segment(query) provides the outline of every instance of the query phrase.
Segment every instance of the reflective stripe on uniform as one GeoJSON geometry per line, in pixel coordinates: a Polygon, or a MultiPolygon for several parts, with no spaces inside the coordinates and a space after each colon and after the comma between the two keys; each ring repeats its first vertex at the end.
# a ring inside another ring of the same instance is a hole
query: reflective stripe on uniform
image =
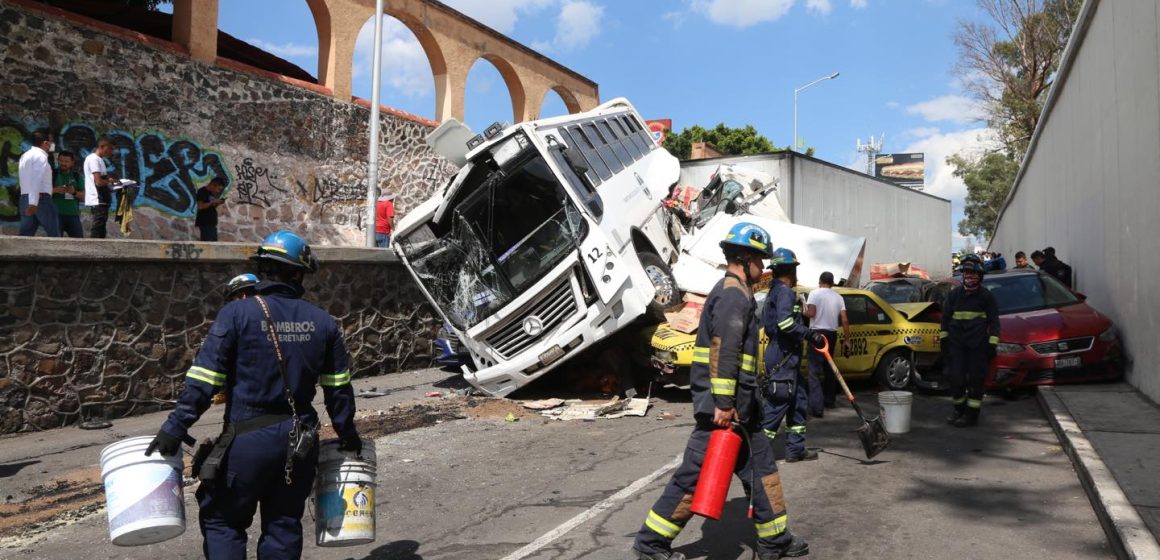
{"type": "Polygon", "coordinates": [[[711,393],[715,395],[730,396],[734,396],[736,392],[736,386],[737,382],[735,379],[717,378],[710,378],[711,388],[711,393]]]}
{"type": "Polygon", "coordinates": [[[952,403],[956,405],[961,405],[965,403],[966,399],[965,397],[960,397],[958,398],[954,398],[952,399],[952,403]]]}
{"type": "Polygon", "coordinates": [[[187,378],[198,380],[216,387],[224,386],[226,381],[226,375],[198,366],[192,366],[187,372],[187,378]]]}
{"type": "Polygon", "coordinates": [[[949,337],[949,333],[946,331],[940,331],[939,334],[940,338],[947,338],[949,337]]]}
{"type": "Polygon", "coordinates": [[[764,431],[766,436],[771,439],[775,438],[777,434],[777,430],[773,430],[765,429],[764,431]]]}
{"type": "Polygon", "coordinates": [[[982,399],[967,399],[966,403],[969,408],[977,409],[981,408],[982,403],[982,399]]]}
{"type": "Polygon", "coordinates": [[[662,517],[654,511],[650,510],[644,524],[657,533],[663,536],[674,540],[680,532],[682,527],[662,517]]]}
{"type": "Polygon", "coordinates": [[[349,384],[351,380],[351,375],[349,371],[345,371],[339,373],[328,375],[322,375],[319,382],[322,387],[336,387],[349,384]]]}
{"type": "Polygon", "coordinates": [[[693,354],[692,363],[701,363],[708,364],[710,360],[709,358],[710,354],[710,349],[707,347],[693,347],[693,354]]]}
{"type": "Polygon", "coordinates": [[[989,337],[989,343],[992,344],[998,344],[999,342],[999,337],[997,336],[993,336],[989,337]]]}
{"type": "Polygon", "coordinates": [[[788,432],[796,434],[806,434],[806,426],[802,425],[796,426],[787,426],[788,432]]]}
{"type": "Polygon", "coordinates": [[[787,529],[788,514],[776,518],[771,521],[763,523],[755,523],[758,538],[767,538],[776,536],[781,534],[787,529]]]}
{"type": "Polygon", "coordinates": [[[987,313],[982,311],[955,311],[951,317],[955,320],[962,320],[985,319],[987,318],[987,313]]]}
{"type": "Polygon", "coordinates": [[[756,361],[753,355],[746,354],[742,354],[741,359],[741,363],[740,367],[742,371],[753,372],[755,371],[755,365],[756,361]]]}
{"type": "Polygon", "coordinates": [[[793,326],[793,318],[789,317],[777,324],[780,330],[785,330],[793,326]]]}

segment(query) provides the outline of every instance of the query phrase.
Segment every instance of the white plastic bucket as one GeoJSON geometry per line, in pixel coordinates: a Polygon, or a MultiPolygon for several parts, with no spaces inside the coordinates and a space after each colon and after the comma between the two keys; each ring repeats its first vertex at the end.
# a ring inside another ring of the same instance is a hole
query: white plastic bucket
{"type": "Polygon", "coordinates": [[[316,544],[323,547],[337,547],[367,544],[375,540],[376,517],[375,510],[376,468],[377,463],[374,441],[363,439],[362,459],[351,453],[338,451],[339,440],[327,440],[320,443],[319,463],[314,492],[316,544]]]}
{"type": "Polygon", "coordinates": [[[877,394],[886,431],[892,434],[903,434],[910,431],[912,401],[913,397],[912,393],[907,391],[884,391],[877,394]]]}
{"type": "Polygon", "coordinates": [[[152,456],[146,456],[144,452],[152,440],[152,435],[127,439],[103,448],[100,458],[101,470],[105,493],[110,537],[115,546],[135,546],[153,544],[177,537],[185,531],[185,509],[182,480],[183,458],[181,453],[166,458],[155,452],[152,456]]]}

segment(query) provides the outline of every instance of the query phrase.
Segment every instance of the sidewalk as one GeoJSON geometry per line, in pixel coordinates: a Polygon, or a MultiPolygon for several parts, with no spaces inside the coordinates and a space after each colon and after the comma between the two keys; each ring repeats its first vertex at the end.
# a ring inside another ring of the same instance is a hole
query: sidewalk
{"type": "Polygon", "coordinates": [[[1112,546],[1120,558],[1147,559],[1160,558],[1160,484],[1156,475],[1160,472],[1160,408],[1127,383],[1078,386],[1040,387],[1039,401],[1073,464],[1112,546]]]}

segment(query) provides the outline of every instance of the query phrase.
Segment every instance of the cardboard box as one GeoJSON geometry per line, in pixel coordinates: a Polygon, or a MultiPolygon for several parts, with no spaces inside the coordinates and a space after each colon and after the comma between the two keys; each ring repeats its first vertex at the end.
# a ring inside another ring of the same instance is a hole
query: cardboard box
{"type": "Polygon", "coordinates": [[[686,294],[684,298],[685,302],[679,312],[665,314],[671,329],[688,334],[695,332],[698,326],[706,297],[694,294],[686,294]]]}

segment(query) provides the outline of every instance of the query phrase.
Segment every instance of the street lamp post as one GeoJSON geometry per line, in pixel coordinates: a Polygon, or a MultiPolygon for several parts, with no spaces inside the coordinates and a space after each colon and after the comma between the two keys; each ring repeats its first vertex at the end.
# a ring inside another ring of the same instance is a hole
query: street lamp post
{"type": "Polygon", "coordinates": [[[374,49],[372,57],[372,95],[369,114],[369,145],[367,179],[367,204],[364,221],[366,247],[375,247],[376,199],[379,175],[379,143],[380,121],[380,91],[382,36],[382,21],[384,10],[384,0],[377,0],[376,5],[374,35],[374,49]]]}
{"type": "Polygon", "coordinates": [[[794,90],[794,116],[793,151],[799,151],[798,126],[798,97],[799,93],[820,82],[837,78],[840,74],[836,72],[833,74],[816,79],[794,90]]]}

